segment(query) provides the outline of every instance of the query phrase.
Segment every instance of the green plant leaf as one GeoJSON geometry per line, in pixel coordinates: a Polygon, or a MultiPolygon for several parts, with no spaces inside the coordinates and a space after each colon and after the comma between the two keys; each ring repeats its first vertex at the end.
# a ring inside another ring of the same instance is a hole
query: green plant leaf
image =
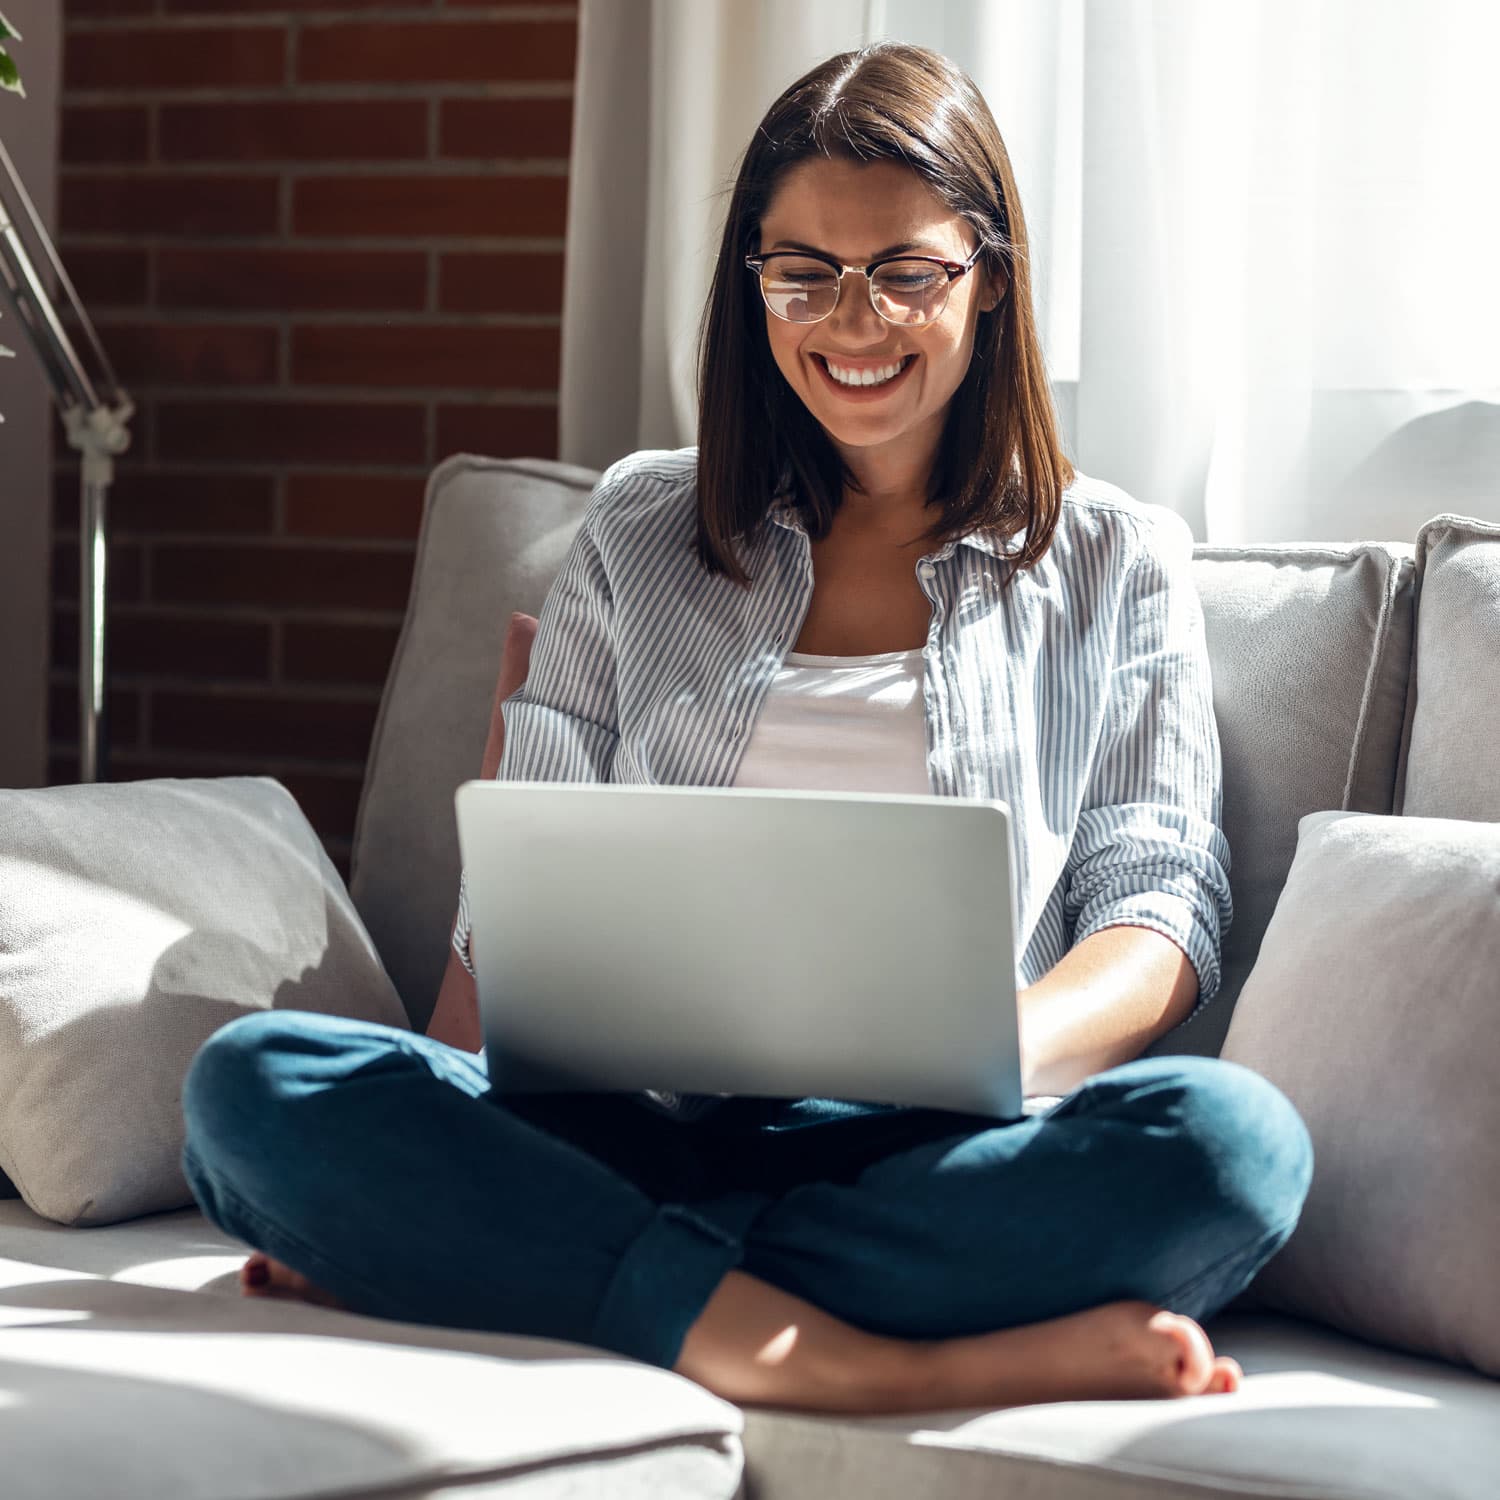
{"type": "Polygon", "coordinates": [[[4,15],[0,12],[0,41],[8,37],[18,40],[22,40],[21,34],[8,22],[4,15]]]}
{"type": "Polygon", "coordinates": [[[25,91],[20,81],[17,68],[14,62],[4,49],[0,47],[0,89],[14,92],[25,98],[25,91]]]}

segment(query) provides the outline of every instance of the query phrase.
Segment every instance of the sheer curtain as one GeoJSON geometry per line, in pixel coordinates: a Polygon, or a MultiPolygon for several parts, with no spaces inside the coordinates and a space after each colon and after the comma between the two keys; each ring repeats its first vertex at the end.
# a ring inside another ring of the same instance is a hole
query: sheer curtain
{"type": "Polygon", "coordinates": [[[1188,0],[818,0],[583,0],[570,199],[560,420],[563,458],[599,467],[632,449],[696,441],[696,333],[737,157],[766,107],[796,76],[831,53],[884,37],[929,45],[965,67],[985,94],[1011,154],[1030,237],[1039,325],[1070,455],[1081,470],[1183,514],[1200,542],[1411,540],[1422,521],[1447,509],[1500,522],[1500,201],[1492,191],[1500,105],[1491,77],[1500,48],[1500,9],[1486,0],[1274,0],[1235,6],[1188,0]]]}

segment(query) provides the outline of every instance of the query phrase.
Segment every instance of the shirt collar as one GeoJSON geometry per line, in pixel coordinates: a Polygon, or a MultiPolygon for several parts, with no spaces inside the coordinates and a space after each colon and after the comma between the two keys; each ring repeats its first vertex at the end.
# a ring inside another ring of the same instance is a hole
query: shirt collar
{"type": "MultiPolygon", "coordinates": [[[[932,557],[932,561],[945,561],[959,545],[965,545],[993,557],[1018,556],[1025,544],[1027,533],[1026,528],[1003,540],[1000,531],[990,528],[981,528],[945,544],[932,557]]],[[[797,507],[784,497],[772,501],[767,513],[769,519],[781,527],[805,535],[806,529],[797,507]]]]}

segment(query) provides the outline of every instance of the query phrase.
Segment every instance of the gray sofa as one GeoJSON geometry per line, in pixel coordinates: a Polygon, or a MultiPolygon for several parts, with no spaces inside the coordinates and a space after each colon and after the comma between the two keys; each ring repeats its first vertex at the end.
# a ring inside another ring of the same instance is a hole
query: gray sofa
{"type": "MultiPolygon", "coordinates": [[[[1254,1290],[1210,1325],[1216,1348],[1241,1360],[1249,1378],[1236,1396],[1170,1401],[1078,1403],[856,1419],[735,1408],[680,1377],[581,1346],[385,1322],[310,1306],[239,1298],[234,1276],[244,1252],[189,1208],[92,1229],[63,1227],[10,1200],[0,1203],[0,1486],[6,1500],[76,1497],[388,1497],[751,1496],[758,1500],[894,1497],[1050,1497],[1492,1496],[1500,1482],[1500,1382],[1458,1365],[1399,1351],[1255,1305],[1254,1290]]],[[[1477,598],[1491,643],[1500,640],[1500,527],[1439,515],[1412,543],[1196,548],[1194,566],[1213,666],[1236,911],[1219,998],[1152,1051],[1217,1053],[1288,876],[1303,815],[1324,809],[1500,822],[1492,735],[1475,730],[1466,706],[1487,682],[1494,729],[1500,669],[1472,627],[1477,598]]],[[[459,870],[451,793],[479,767],[508,613],[538,610],[597,476],[566,464],[458,456],[433,471],[407,619],[375,732],[355,841],[351,894],[416,1029],[424,1028],[444,969],[459,870]]]]}

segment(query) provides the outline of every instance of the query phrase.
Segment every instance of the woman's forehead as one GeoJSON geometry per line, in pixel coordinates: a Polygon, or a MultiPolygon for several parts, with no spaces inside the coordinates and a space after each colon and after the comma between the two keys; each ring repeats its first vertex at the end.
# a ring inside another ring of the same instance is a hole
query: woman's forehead
{"type": "Polygon", "coordinates": [[[859,163],[815,157],[788,170],[779,181],[760,223],[761,253],[768,253],[778,241],[792,241],[837,255],[852,264],[866,262],[900,245],[917,244],[950,253],[965,246],[964,222],[948,208],[914,170],[892,162],[859,163]]]}

